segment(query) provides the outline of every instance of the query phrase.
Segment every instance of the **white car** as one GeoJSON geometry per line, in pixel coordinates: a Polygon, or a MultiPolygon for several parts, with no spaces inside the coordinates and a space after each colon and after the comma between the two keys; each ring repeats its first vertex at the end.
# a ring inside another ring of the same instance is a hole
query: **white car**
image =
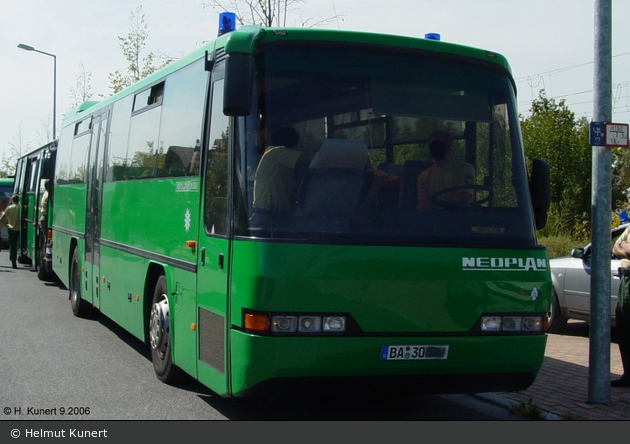
{"type": "MultiPolygon", "coordinates": [[[[584,247],[572,250],[570,257],[553,258],[549,261],[552,277],[553,290],[552,301],[548,332],[561,332],[569,319],[574,319],[588,321],[590,310],[591,262],[591,243],[584,247]]],[[[615,326],[615,312],[620,281],[618,271],[620,260],[611,253],[611,325],[615,326]]],[[[612,229],[611,234],[611,240],[615,241],[629,224],[625,223],[612,229]]]]}

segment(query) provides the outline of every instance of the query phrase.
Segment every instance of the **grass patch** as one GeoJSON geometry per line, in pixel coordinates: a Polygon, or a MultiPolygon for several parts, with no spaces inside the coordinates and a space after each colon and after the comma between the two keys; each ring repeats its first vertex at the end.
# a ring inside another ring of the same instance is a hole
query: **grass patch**
{"type": "Polygon", "coordinates": [[[588,239],[578,239],[568,236],[551,236],[547,237],[538,237],[538,243],[547,247],[548,258],[550,259],[558,257],[569,256],[572,249],[576,248],[583,247],[591,241],[588,239]]]}
{"type": "Polygon", "coordinates": [[[535,420],[544,420],[546,416],[544,412],[540,408],[534,404],[532,398],[526,403],[519,402],[517,403],[511,403],[511,406],[509,410],[510,414],[513,414],[529,418],[535,420]]]}

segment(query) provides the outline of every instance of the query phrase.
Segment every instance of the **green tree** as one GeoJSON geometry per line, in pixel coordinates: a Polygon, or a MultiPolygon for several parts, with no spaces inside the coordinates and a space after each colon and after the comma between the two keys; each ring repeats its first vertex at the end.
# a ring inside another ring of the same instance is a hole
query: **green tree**
{"type": "Polygon", "coordinates": [[[168,60],[157,67],[154,63],[155,56],[153,52],[148,53],[144,58],[140,56],[145,47],[148,36],[148,27],[145,21],[145,16],[142,12],[142,6],[138,6],[135,11],[130,12],[130,29],[129,34],[125,37],[118,37],[120,46],[127,61],[128,65],[125,72],[118,70],[109,74],[110,88],[114,94],[144,78],[168,64],[170,60],[168,60]]]}
{"type": "Polygon", "coordinates": [[[521,117],[521,124],[525,153],[528,160],[539,158],[549,162],[551,170],[551,205],[548,225],[540,235],[550,235],[565,233],[584,236],[590,232],[591,208],[591,189],[592,151],[588,139],[589,124],[586,118],[576,119],[574,113],[568,109],[564,100],[557,102],[553,99],[547,98],[544,89],[532,103],[530,115],[525,118],[521,117]]]}

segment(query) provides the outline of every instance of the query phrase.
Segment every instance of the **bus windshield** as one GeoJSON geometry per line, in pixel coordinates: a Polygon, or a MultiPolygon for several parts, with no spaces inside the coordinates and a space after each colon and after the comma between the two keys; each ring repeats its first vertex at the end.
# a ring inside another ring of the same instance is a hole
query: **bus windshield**
{"type": "Polygon", "coordinates": [[[270,47],[260,49],[256,60],[257,74],[251,115],[237,118],[235,172],[235,235],[303,242],[436,245],[526,247],[535,245],[535,232],[528,190],[527,174],[518,128],[514,89],[507,71],[473,59],[436,57],[427,52],[417,53],[392,49],[377,51],[353,47],[270,47]],[[461,177],[436,189],[436,169],[442,168],[429,145],[436,130],[447,134],[451,145],[450,162],[461,177]]]}

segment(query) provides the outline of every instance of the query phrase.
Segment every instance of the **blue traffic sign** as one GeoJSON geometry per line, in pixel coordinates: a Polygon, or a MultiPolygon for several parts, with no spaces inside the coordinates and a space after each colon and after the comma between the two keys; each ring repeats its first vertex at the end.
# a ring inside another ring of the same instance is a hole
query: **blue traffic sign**
{"type": "Polygon", "coordinates": [[[589,141],[589,145],[594,146],[605,146],[605,122],[590,122],[589,141]]]}

